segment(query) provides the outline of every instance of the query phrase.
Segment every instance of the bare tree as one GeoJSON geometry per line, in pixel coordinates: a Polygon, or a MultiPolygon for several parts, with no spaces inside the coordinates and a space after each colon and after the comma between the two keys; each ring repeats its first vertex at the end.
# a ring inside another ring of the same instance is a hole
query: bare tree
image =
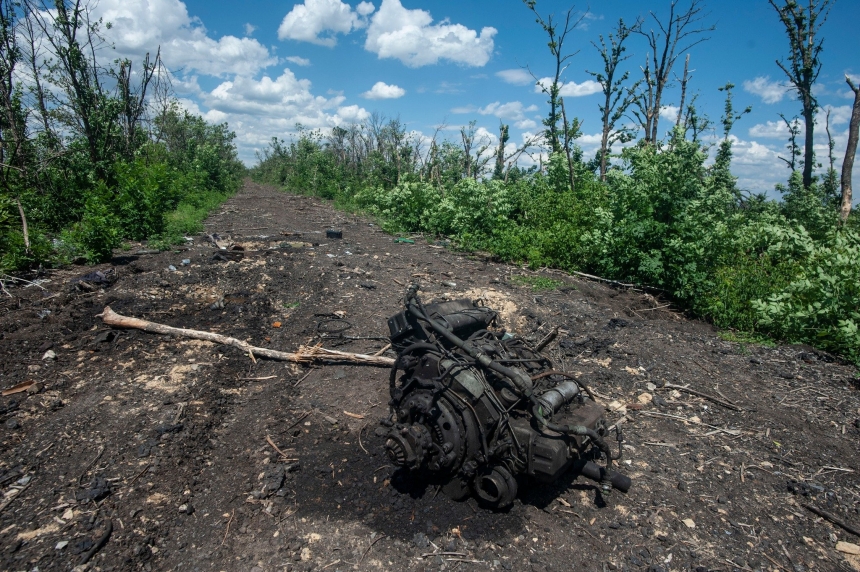
{"type": "Polygon", "coordinates": [[[836,181],[835,161],[834,157],[835,143],[831,133],[830,124],[830,118],[832,110],[829,106],[825,111],[825,130],[828,142],[828,168],[824,183],[825,190],[829,198],[835,195],[837,186],[836,181]]]}
{"type": "Polygon", "coordinates": [[[681,125],[681,123],[683,116],[688,82],[692,79],[689,68],[690,54],[688,53],[685,59],[685,63],[683,75],[680,80],[681,92],[680,100],[676,122],[676,127],[681,125]]]}
{"type": "MultiPolygon", "coordinates": [[[[539,14],[536,8],[536,0],[522,0],[526,5],[536,15],[536,21],[549,36],[548,48],[555,59],[555,69],[552,83],[548,86],[541,82],[537,83],[543,93],[549,95],[550,113],[543,122],[546,127],[546,135],[552,153],[558,153],[563,151],[558,125],[561,116],[560,93],[563,85],[561,77],[567,66],[565,62],[579,52],[564,54],[564,44],[569,33],[578,27],[584,18],[585,14],[575,18],[575,7],[573,6],[565,13],[563,25],[551,14],[545,18],[539,14]]],[[[529,70],[537,81],[539,79],[529,70]]]]}
{"type": "Polygon", "coordinates": [[[704,35],[714,30],[715,26],[704,26],[703,21],[709,16],[704,11],[704,0],[691,0],[688,8],[684,11],[679,11],[678,6],[679,0],[672,0],[667,20],[663,22],[653,12],[649,14],[658,28],[646,31],[642,28],[636,31],[645,37],[650,48],[651,70],[646,64],[646,83],[653,82],[653,93],[648,104],[646,117],[648,121],[645,140],[654,143],[658,137],[659,113],[662,105],[663,93],[668,84],[676,59],[696,45],[710,39],[704,35]]]}
{"type": "Polygon", "coordinates": [[[629,79],[629,72],[625,71],[618,77],[618,66],[631,56],[623,56],[626,49],[623,44],[632,33],[642,24],[638,19],[632,26],[628,26],[620,19],[614,32],[609,34],[609,46],[605,42],[603,35],[599,36],[600,46],[592,42],[603,60],[604,68],[601,72],[589,72],[601,86],[605,101],[598,106],[602,117],[602,131],[600,153],[600,179],[605,180],[607,168],[607,159],[614,142],[632,140],[633,134],[627,129],[616,130],[615,125],[624,115],[635,99],[634,94],[641,80],[636,82],[630,88],[624,89],[623,84],[629,79]]]}
{"type": "Polygon", "coordinates": [[[849,126],[849,134],[845,157],[842,165],[841,180],[841,197],[840,218],[843,222],[847,220],[852,207],[852,172],[858,144],[858,131],[860,131],[860,87],[854,85],[851,79],[846,76],[846,82],[855,95],[852,113],[849,126]]]}
{"type": "Polygon", "coordinates": [[[779,6],[775,0],[767,0],[777,12],[789,39],[789,49],[788,62],[777,60],[777,64],[784,73],[795,90],[802,105],[802,116],[805,122],[805,132],[803,162],[803,185],[808,188],[812,183],[812,173],[814,165],[814,118],[818,105],[812,90],[821,68],[820,54],[823,48],[823,40],[817,36],[827,17],[833,0],[808,0],[807,8],[801,7],[796,0],[784,0],[784,5],[779,6]]]}

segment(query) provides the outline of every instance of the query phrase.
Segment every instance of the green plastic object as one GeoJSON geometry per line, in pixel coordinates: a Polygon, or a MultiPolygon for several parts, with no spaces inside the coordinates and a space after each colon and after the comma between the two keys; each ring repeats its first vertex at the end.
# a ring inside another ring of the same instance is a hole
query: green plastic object
{"type": "Polygon", "coordinates": [[[397,243],[410,244],[414,244],[415,242],[414,240],[406,238],[399,237],[394,239],[394,242],[397,243]]]}

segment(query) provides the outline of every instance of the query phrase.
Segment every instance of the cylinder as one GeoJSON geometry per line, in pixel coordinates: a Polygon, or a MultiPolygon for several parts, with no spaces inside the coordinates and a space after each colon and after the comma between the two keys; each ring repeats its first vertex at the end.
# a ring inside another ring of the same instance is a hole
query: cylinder
{"type": "MultiPolygon", "coordinates": [[[[579,460],[574,464],[573,469],[581,475],[594,481],[601,482],[606,469],[590,461],[579,460]]],[[[632,483],[631,479],[623,474],[611,471],[609,476],[612,487],[626,493],[629,489],[632,483]]]]}
{"type": "Polygon", "coordinates": [[[573,381],[564,381],[541,395],[538,399],[542,405],[547,415],[555,414],[565,405],[569,403],[579,394],[580,390],[578,384],[573,381]]]}

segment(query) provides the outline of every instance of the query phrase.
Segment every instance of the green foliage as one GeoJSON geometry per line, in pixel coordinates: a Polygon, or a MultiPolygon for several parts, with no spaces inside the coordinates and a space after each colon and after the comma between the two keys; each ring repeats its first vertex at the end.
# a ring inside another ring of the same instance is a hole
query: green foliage
{"type": "MultiPolygon", "coordinates": [[[[391,155],[371,153],[358,167],[352,159],[346,160],[318,135],[306,134],[290,145],[275,142],[254,170],[255,177],[307,193],[334,199],[337,205],[373,214],[388,232],[448,236],[460,248],[490,251],[505,261],[589,272],[608,278],[662,288],[676,303],[723,328],[730,328],[739,343],[757,343],[768,338],[810,343],[860,363],[860,309],[860,226],[855,215],[839,228],[834,199],[822,184],[805,188],[796,174],[784,190],[782,203],[759,196],[744,197],[730,171],[732,152],[731,125],[744,113],[735,113],[727,96],[724,137],[716,150],[716,162],[707,166],[708,150],[697,140],[688,140],[680,127],[666,143],[640,144],[623,150],[620,167],[609,170],[602,182],[578,160],[572,162],[575,184],[572,189],[566,153],[551,154],[543,171],[510,170],[507,178],[466,176],[464,151],[447,142],[433,145],[423,166],[400,171],[400,183],[389,178],[397,170],[391,155]]],[[[555,288],[560,284],[538,276],[514,279],[532,288],[555,288]]]]}
{"type": "Polygon", "coordinates": [[[530,275],[519,275],[512,278],[513,282],[528,286],[534,291],[550,290],[554,290],[564,285],[563,281],[552,279],[547,277],[530,275]]]}
{"type": "Polygon", "coordinates": [[[816,243],[807,236],[796,237],[800,241],[805,241],[806,257],[789,284],[763,299],[755,300],[751,303],[759,315],[762,327],[781,339],[798,342],[807,342],[827,350],[842,354],[856,362],[860,362],[860,249],[860,234],[853,230],[834,232],[830,240],[824,243],[816,243]]]}

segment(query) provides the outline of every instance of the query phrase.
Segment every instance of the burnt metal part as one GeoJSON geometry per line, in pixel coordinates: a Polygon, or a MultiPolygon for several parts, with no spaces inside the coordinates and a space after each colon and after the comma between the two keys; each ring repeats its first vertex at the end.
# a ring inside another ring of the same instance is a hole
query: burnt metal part
{"type": "Polygon", "coordinates": [[[415,284],[406,292],[406,309],[388,320],[392,346],[399,354],[390,376],[390,416],[382,423],[388,428],[385,449],[391,463],[440,485],[442,491],[457,500],[474,494],[484,506],[498,510],[510,506],[526,480],[542,483],[553,482],[570,470],[598,482],[600,491],[607,496],[613,487],[625,493],[632,484],[629,478],[612,470],[613,461],[620,458],[621,433],[616,429],[619,452],[614,454],[604,439],[608,435],[602,407],[589,397],[589,389],[572,375],[555,370],[551,361],[521,338],[491,329],[498,314],[467,299],[424,305],[418,297],[415,284]]]}

